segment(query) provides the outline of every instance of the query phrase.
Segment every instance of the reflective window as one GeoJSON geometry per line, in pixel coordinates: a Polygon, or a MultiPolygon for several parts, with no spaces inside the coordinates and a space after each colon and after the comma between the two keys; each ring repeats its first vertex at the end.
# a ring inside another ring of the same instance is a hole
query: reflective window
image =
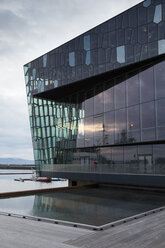
{"type": "Polygon", "coordinates": [[[72,67],[76,66],[75,65],[75,52],[70,52],[69,55],[69,65],[72,67]]]}
{"type": "Polygon", "coordinates": [[[47,54],[43,55],[43,67],[46,67],[47,65],[47,54]]]}
{"type": "Polygon", "coordinates": [[[125,81],[119,84],[115,85],[114,89],[115,93],[115,107],[116,109],[120,108],[124,108],[125,106],[125,100],[126,102],[125,95],[125,81]]]}
{"type": "Polygon", "coordinates": [[[160,126],[165,126],[165,113],[164,115],[165,107],[165,99],[160,99],[162,100],[158,100],[157,103],[157,124],[158,128],[160,126]]]}
{"type": "Polygon", "coordinates": [[[156,98],[158,99],[164,97],[165,97],[165,61],[162,62],[154,66],[155,75],[156,89],[156,98]]]}
{"type": "Polygon", "coordinates": [[[115,147],[113,148],[112,149],[112,163],[117,164],[123,164],[124,160],[123,147],[115,147]]]}
{"type": "Polygon", "coordinates": [[[37,79],[36,78],[36,69],[34,67],[32,71],[33,80],[37,79]]]}
{"type": "Polygon", "coordinates": [[[103,145],[103,117],[102,115],[100,116],[94,117],[94,145],[97,146],[103,145]]]}
{"type": "Polygon", "coordinates": [[[117,62],[121,63],[125,63],[125,46],[121,46],[117,47],[117,62]]]}
{"type": "Polygon", "coordinates": [[[131,142],[136,142],[140,140],[140,119],[139,114],[140,116],[139,109],[139,105],[135,105],[137,106],[130,107],[127,109],[128,113],[128,122],[127,123],[128,127],[127,125],[128,135],[128,142],[133,143],[131,142]]]}
{"type": "Polygon", "coordinates": [[[90,49],[90,35],[86,35],[85,37],[84,35],[84,50],[89,51],[90,49]]]}
{"type": "Polygon", "coordinates": [[[85,115],[86,117],[92,115],[93,115],[93,104],[94,106],[93,99],[93,90],[89,90],[91,91],[88,91],[86,95],[85,106],[85,115]]]}
{"type": "Polygon", "coordinates": [[[110,144],[114,144],[114,140],[115,128],[115,124],[114,111],[110,112],[106,112],[104,115],[104,121],[103,136],[103,144],[105,145],[110,144]]]}
{"type": "Polygon", "coordinates": [[[144,141],[151,140],[155,139],[155,111],[154,102],[151,102],[143,104],[141,106],[142,125],[142,140],[144,141]]]}
{"type": "Polygon", "coordinates": [[[87,51],[86,53],[86,57],[85,61],[86,65],[89,65],[91,62],[91,58],[90,51],[87,51]]]}
{"type": "Polygon", "coordinates": [[[154,99],[154,88],[153,71],[153,67],[152,67],[148,69],[141,72],[140,72],[139,76],[140,84],[140,98],[141,102],[144,102],[149,101],[154,99]]]}
{"type": "Polygon", "coordinates": [[[54,88],[58,87],[58,80],[54,80],[54,88]]]}
{"type": "Polygon", "coordinates": [[[97,86],[99,87],[96,87],[95,93],[96,95],[94,97],[94,115],[98,114],[103,113],[104,109],[104,100],[103,87],[101,86],[97,86]],[[100,94],[97,94],[98,93],[100,94]]]}
{"type": "Polygon", "coordinates": [[[124,162],[125,164],[129,164],[133,165],[133,164],[137,163],[137,147],[135,146],[125,146],[124,149],[124,162]]]}
{"type": "Polygon", "coordinates": [[[150,6],[151,4],[151,0],[147,0],[143,2],[143,6],[146,7],[150,6]]]}
{"type": "Polygon", "coordinates": [[[158,40],[158,53],[159,55],[165,53],[165,39],[161,39],[163,40],[158,40]]]}
{"type": "Polygon", "coordinates": [[[115,143],[127,143],[127,139],[126,124],[126,113],[125,109],[119,109],[121,110],[117,110],[115,114],[115,143]]]}
{"type": "Polygon", "coordinates": [[[126,85],[127,101],[127,106],[129,106],[134,105],[139,103],[139,82],[138,75],[136,75],[126,80],[126,85]]]}
{"type": "Polygon", "coordinates": [[[154,102],[148,102],[150,103],[145,103],[141,105],[142,121],[142,128],[147,128],[154,127],[155,125],[155,115],[154,106],[154,102]]]}
{"type": "Polygon", "coordinates": [[[155,7],[154,20],[152,20],[156,23],[160,23],[158,22],[162,21],[162,5],[160,4],[155,7]]]}
{"type": "Polygon", "coordinates": [[[85,129],[84,127],[85,135],[85,146],[93,146],[93,131],[94,133],[93,126],[93,117],[87,117],[89,118],[85,118],[85,129]]]}
{"type": "MultiPolygon", "coordinates": [[[[158,145],[159,144],[153,146],[154,161],[154,164],[158,165],[160,164],[164,165],[165,163],[165,144],[160,144],[158,145]]],[[[160,167],[156,168],[158,167],[155,167],[156,171],[160,173],[162,172],[160,167]]]]}
{"type": "Polygon", "coordinates": [[[98,163],[103,164],[110,164],[112,159],[112,155],[111,148],[101,148],[99,154],[99,158],[98,163]]]}
{"type": "Polygon", "coordinates": [[[104,92],[104,111],[107,112],[105,111],[110,111],[114,109],[114,87],[112,87],[113,85],[113,81],[105,85],[105,88],[107,88],[104,92]],[[112,86],[111,87],[111,88],[108,87],[112,86]]]}

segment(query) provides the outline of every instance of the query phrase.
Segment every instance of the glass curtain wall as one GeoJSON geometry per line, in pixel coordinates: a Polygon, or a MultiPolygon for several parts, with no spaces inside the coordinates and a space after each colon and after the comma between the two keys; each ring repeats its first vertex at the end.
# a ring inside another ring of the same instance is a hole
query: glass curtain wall
{"type": "MultiPolygon", "coordinates": [[[[75,163],[77,160],[80,163],[89,164],[94,158],[99,156],[100,161],[115,161],[115,154],[122,154],[119,148],[100,148],[106,146],[130,144],[141,142],[161,140],[165,140],[165,119],[164,115],[165,97],[165,60],[160,63],[126,73],[118,77],[113,78],[106,82],[102,82],[87,90],[83,90],[72,95],[62,98],[59,102],[33,98],[28,93],[28,98],[30,118],[30,122],[32,131],[35,161],[39,165],[53,163],[75,163]],[[77,153],[81,155],[74,155],[77,153]]],[[[132,162],[138,159],[137,155],[128,157],[118,156],[118,164],[122,161],[128,162],[129,158],[132,162]]],[[[127,147],[122,151],[127,153],[127,147]]],[[[26,92],[30,92],[29,85],[26,92]]],[[[128,148],[132,151],[135,149],[128,148]]],[[[143,160],[142,154],[140,159],[143,160]]]]}

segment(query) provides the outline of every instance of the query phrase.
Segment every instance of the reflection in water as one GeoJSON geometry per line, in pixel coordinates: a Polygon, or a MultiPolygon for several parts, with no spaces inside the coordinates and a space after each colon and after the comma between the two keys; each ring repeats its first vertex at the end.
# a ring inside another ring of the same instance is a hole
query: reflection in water
{"type": "Polygon", "coordinates": [[[160,207],[165,205],[164,193],[160,193],[131,190],[126,189],[122,190],[121,189],[104,187],[100,187],[98,188],[86,188],[70,190],[66,190],[62,192],[57,192],[48,194],[13,198],[5,199],[0,199],[0,211],[28,215],[43,217],[48,218],[68,221],[88,224],[95,225],[101,225],[130,216],[144,212],[155,208],[160,207]]]}
{"type": "Polygon", "coordinates": [[[124,218],[130,216],[155,208],[162,206],[165,204],[164,194],[160,193],[146,192],[126,190],[116,189],[112,189],[104,187],[99,188],[85,189],[76,189],[71,191],[59,192],[52,194],[39,195],[35,196],[35,199],[33,209],[33,215],[37,216],[50,218],[68,221],[88,224],[95,225],[100,225],[124,218]]]}

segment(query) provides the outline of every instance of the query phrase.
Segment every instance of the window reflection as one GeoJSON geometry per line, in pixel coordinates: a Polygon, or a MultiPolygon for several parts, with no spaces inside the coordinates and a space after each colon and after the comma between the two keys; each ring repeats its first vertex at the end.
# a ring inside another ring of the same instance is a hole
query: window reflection
{"type": "Polygon", "coordinates": [[[85,129],[84,127],[85,135],[85,146],[93,146],[93,131],[94,133],[93,126],[93,117],[87,117],[89,118],[85,118],[85,129]]]}
{"type": "Polygon", "coordinates": [[[85,37],[84,35],[84,50],[89,51],[90,49],[90,35],[86,35],[85,37]]]}
{"type": "Polygon", "coordinates": [[[127,106],[129,106],[134,105],[139,103],[139,83],[138,74],[126,80],[126,84],[127,100],[127,106]]]}
{"type": "Polygon", "coordinates": [[[157,127],[158,139],[163,140],[161,139],[165,139],[165,115],[162,113],[164,113],[165,105],[165,99],[160,99],[162,100],[158,100],[157,103],[157,127]]]}
{"type": "Polygon", "coordinates": [[[158,22],[162,21],[162,5],[160,4],[155,7],[154,20],[155,23],[160,23],[158,22]]]}
{"type": "Polygon", "coordinates": [[[93,109],[94,105],[93,107],[94,103],[93,100],[94,100],[93,96],[94,94],[93,90],[91,90],[86,93],[85,108],[85,115],[86,117],[92,115],[93,115],[93,109]]]}
{"type": "Polygon", "coordinates": [[[158,40],[158,53],[159,55],[165,53],[165,39],[161,39],[163,40],[158,40]]]}
{"type": "Polygon", "coordinates": [[[125,106],[125,81],[119,84],[115,85],[114,89],[115,93],[115,107],[116,109],[120,108],[124,108],[125,106]]]}
{"type": "Polygon", "coordinates": [[[115,164],[123,164],[124,160],[123,147],[115,147],[113,148],[112,149],[112,163],[115,164]]]}
{"type": "Polygon", "coordinates": [[[103,141],[104,145],[110,144],[114,144],[114,141],[115,127],[114,128],[115,124],[114,119],[115,121],[114,115],[114,111],[110,112],[106,112],[104,115],[104,130],[103,128],[104,137],[103,135],[104,143],[103,141]]]}
{"type": "Polygon", "coordinates": [[[156,89],[156,98],[158,99],[164,97],[165,97],[165,86],[164,88],[165,82],[165,61],[162,62],[154,66],[155,75],[156,89]]]}
{"type": "Polygon", "coordinates": [[[117,47],[117,62],[121,63],[125,63],[125,46],[121,46],[117,47]]]}
{"type": "Polygon", "coordinates": [[[146,141],[149,140],[155,139],[155,111],[154,102],[151,102],[147,103],[141,105],[142,123],[142,140],[146,141]]]}
{"type": "Polygon", "coordinates": [[[151,0],[147,0],[143,2],[143,6],[146,7],[150,6],[151,4],[151,0]]]}
{"type": "Polygon", "coordinates": [[[80,119],[78,122],[78,126],[77,141],[77,147],[84,147],[84,119],[80,119]]]}
{"type": "Polygon", "coordinates": [[[96,94],[94,97],[94,115],[98,114],[103,113],[104,109],[104,97],[102,84],[101,86],[97,86],[95,90],[95,94],[96,94]]]}
{"type": "Polygon", "coordinates": [[[153,78],[154,80],[153,73],[153,67],[149,68],[141,72],[140,72],[139,76],[140,84],[140,98],[141,102],[145,102],[150,101],[154,99],[154,82],[153,78]]]}
{"type": "Polygon", "coordinates": [[[117,110],[115,114],[115,143],[127,143],[127,139],[126,124],[126,110],[124,109],[119,109],[121,110],[117,110]]]}
{"type": "Polygon", "coordinates": [[[128,108],[128,128],[127,126],[128,132],[128,141],[132,143],[132,142],[136,142],[140,140],[140,122],[139,109],[139,105],[138,105],[128,108]]]}
{"type": "Polygon", "coordinates": [[[86,53],[86,57],[85,61],[86,65],[90,65],[91,61],[91,56],[90,51],[87,51],[86,53]]]}
{"type": "Polygon", "coordinates": [[[69,55],[69,65],[72,67],[76,66],[75,65],[75,52],[70,52],[69,55]]]}
{"type": "Polygon", "coordinates": [[[47,65],[47,54],[43,55],[43,67],[46,67],[47,65]]]}
{"type": "Polygon", "coordinates": [[[113,88],[114,84],[114,81],[110,81],[112,82],[105,84],[104,99],[104,110],[105,112],[110,111],[114,109],[114,86],[113,88]]]}
{"type": "Polygon", "coordinates": [[[101,115],[102,116],[94,117],[94,145],[97,146],[103,145],[103,116],[101,115]]]}

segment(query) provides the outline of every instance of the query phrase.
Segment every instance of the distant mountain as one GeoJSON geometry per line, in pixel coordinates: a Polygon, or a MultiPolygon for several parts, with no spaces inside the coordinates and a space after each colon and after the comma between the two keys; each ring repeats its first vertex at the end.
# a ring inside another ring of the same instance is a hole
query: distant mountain
{"type": "Polygon", "coordinates": [[[23,165],[30,164],[34,164],[34,161],[33,160],[29,160],[18,158],[0,158],[0,164],[8,164],[23,165]]]}

